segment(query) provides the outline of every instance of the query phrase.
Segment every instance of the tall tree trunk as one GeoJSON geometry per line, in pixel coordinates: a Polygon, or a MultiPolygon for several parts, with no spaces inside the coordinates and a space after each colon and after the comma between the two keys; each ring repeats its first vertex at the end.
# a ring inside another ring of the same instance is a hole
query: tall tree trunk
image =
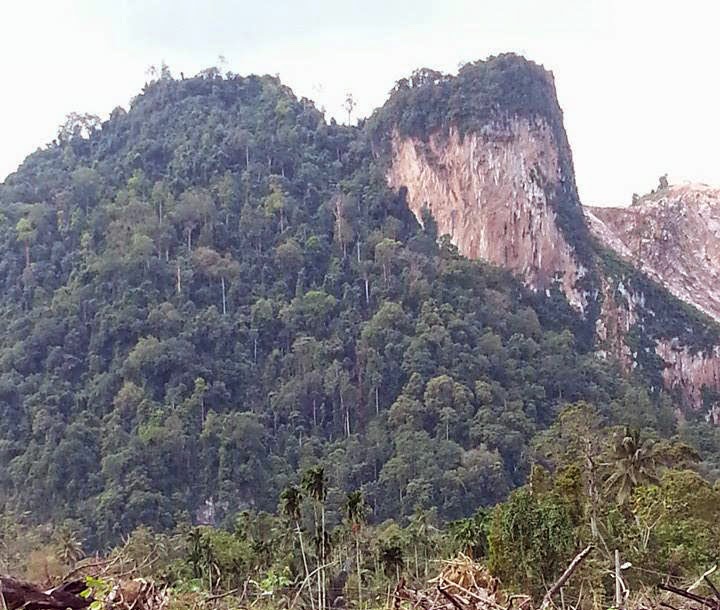
{"type": "MultiPolygon", "coordinates": [[[[296,521],[296,527],[300,545],[303,564],[305,572],[305,577],[308,578],[310,574],[307,561],[302,534],[299,521],[296,521]]],[[[312,610],[314,610],[315,607],[313,595],[311,593],[310,597],[311,605],[312,610]]]]}
{"type": "Polygon", "coordinates": [[[358,585],[358,608],[362,609],[362,580],[361,571],[360,552],[359,537],[359,533],[356,533],[355,539],[356,547],[356,565],[358,585]]]}
{"type": "Polygon", "coordinates": [[[322,529],[321,536],[322,534],[321,543],[322,569],[322,599],[323,603],[322,608],[327,608],[327,596],[325,566],[326,561],[325,548],[325,534],[326,530],[325,519],[325,513],[324,500],[321,506],[321,525],[322,529]]]}
{"type": "Polygon", "coordinates": [[[26,241],[24,242],[25,262],[26,268],[30,268],[30,248],[29,243],[30,242],[26,241]]]}
{"type": "Polygon", "coordinates": [[[223,315],[227,315],[226,298],[226,289],[225,280],[224,276],[221,276],[222,298],[222,309],[223,315]]]}
{"type": "MultiPolygon", "coordinates": [[[[323,610],[322,597],[322,580],[323,562],[322,558],[324,545],[324,541],[322,541],[317,554],[317,572],[316,576],[317,582],[318,609],[323,610]]],[[[317,500],[313,505],[314,514],[315,534],[317,540],[320,535],[317,500]]]]}

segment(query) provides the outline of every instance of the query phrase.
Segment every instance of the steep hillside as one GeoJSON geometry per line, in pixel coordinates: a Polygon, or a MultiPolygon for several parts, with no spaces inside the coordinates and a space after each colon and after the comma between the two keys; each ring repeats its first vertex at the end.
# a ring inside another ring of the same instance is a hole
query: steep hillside
{"type": "Polygon", "coordinates": [[[638,382],[623,379],[612,363],[598,361],[579,333],[579,317],[556,290],[547,297],[527,291],[508,271],[460,257],[452,245],[442,241],[431,217],[420,228],[403,195],[386,185],[387,166],[368,130],[327,124],[309,100],[299,100],[275,78],[226,76],[210,71],[191,79],[164,78],[149,84],[127,112],[118,108],[102,126],[74,118],[57,141],[33,155],[0,188],[0,313],[5,330],[0,340],[0,500],[7,509],[30,509],[34,521],[66,521],[85,528],[91,547],[115,539],[142,523],[163,529],[184,522],[221,521],[245,509],[274,510],[279,491],[312,463],[328,463],[331,480],[328,511],[337,518],[344,491],[362,488],[377,520],[433,508],[444,518],[455,518],[503,498],[528,472],[533,439],[568,401],[588,400],[611,419],[631,405],[633,422],[669,433],[667,419],[638,382]]]}
{"type": "MultiPolygon", "coordinates": [[[[664,187],[636,200],[631,206],[624,208],[585,208],[590,228],[596,238],[603,246],[612,250],[637,272],[626,269],[615,278],[625,282],[622,288],[628,307],[624,323],[628,332],[638,322],[637,305],[640,300],[646,309],[666,308],[671,301],[657,289],[646,289],[651,282],[639,278],[645,275],[664,287],[678,299],[695,307],[714,321],[693,313],[689,307],[683,308],[675,306],[671,324],[660,315],[661,324],[645,319],[641,324],[647,337],[651,326],[659,341],[651,348],[656,359],[656,368],[666,386],[678,392],[692,404],[706,408],[715,422],[720,421],[720,403],[717,392],[720,387],[720,334],[716,326],[720,318],[720,191],[700,184],[664,187]],[[651,304],[649,297],[651,293],[655,296],[651,304]]],[[[611,265],[616,273],[622,265],[611,265]]]]}
{"type": "MultiPolygon", "coordinates": [[[[102,126],[84,116],[73,117],[54,143],[31,155],[0,189],[0,398],[0,503],[9,511],[31,509],[32,519],[85,526],[90,547],[117,539],[142,523],[161,529],[189,522],[221,522],[246,509],[274,511],[279,492],[311,464],[325,463],[329,472],[328,518],[338,520],[345,491],[362,488],[376,520],[433,509],[445,520],[461,517],[505,497],[529,472],[534,441],[568,402],[590,402],[608,423],[625,423],[667,436],[678,431],[671,410],[686,406],[662,391],[654,352],[663,336],[680,349],[717,345],[713,330],[639,273],[640,310],[618,338],[639,368],[622,372],[614,358],[598,358],[596,336],[601,309],[611,302],[628,313],[609,270],[635,271],[594,250],[576,194],[571,158],[551,80],[542,68],[514,55],[466,65],[453,79],[424,69],[398,85],[385,107],[360,127],[339,126],[272,77],[221,75],[214,68],[187,80],[164,76],[148,85],[127,111],[118,108],[102,126]]],[[[690,396],[713,400],[712,388],[695,388],[690,396]]]]}

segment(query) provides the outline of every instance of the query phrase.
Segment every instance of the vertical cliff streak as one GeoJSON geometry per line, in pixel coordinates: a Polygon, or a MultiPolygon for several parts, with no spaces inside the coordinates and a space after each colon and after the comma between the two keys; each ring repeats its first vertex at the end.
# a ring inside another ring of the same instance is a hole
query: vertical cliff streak
{"type": "Polygon", "coordinates": [[[637,322],[636,307],[644,305],[642,296],[631,294],[627,291],[623,283],[619,282],[616,286],[611,285],[605,277],[601,282],[601,290],[603,295],[601,312],[596,322],[596,337],[598,342],[599,354],[603,357],[614,356],[626,370],[630,370],[634,365],[634,356],[625,341],[625,337],[633,325],[637,322]],[[615,296],[616,290],[624,302],[619,304],[615,296]]]}
{"type": "Polygon", "coordinates": [[[424,206],[429,209],[438,225],[439,234],[449,234],[461,253],[469,258],[486,260],[510,269],[521,275],[529,286],[536,290],[547,289],[557,280],[571,304],[583,313],[587,307],[587,298],[576,284],[587,272],[558,227],[556,212],[547,194],[562,181],[573,179],[563,175],[564,163],[551,129],[545,121],[515,118],[506,122],[490,125],[478,133],[468,133],[462,136],[452,127],[448,133],[434,133],[426,141],[392,134],[392,160],[387,177],[391,188],[408,188],[408,204],[419,220],[424,206]]]}

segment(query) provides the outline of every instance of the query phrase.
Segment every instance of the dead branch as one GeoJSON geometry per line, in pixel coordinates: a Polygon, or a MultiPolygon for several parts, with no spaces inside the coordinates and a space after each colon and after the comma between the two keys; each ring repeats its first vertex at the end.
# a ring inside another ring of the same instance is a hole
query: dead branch
{"type": "Polygon", "coordinates": [[[544,597],[539,610],[546,610],[552,603],[552,597],[567,581],[590,553],[594,548],[591,544],[578,554],[571,562],[565,571],[555,583],[550,588],[544,597]]]}
{"type": "Polygon", "coordinates": [[[720,602],[720,592],[714,583],[710,580],[709,576],[705,575],[702,577],[711,589],[717,600],[720,602]]]}
{"type": "Polygon", "coordinates": [[[438,583],[437,589],[440,594],[452,604],[452,606],[456,608],[456,610],[466,610],[464,606],[451,594],[447,590],[443,589],[438,583]]]}
{"type": "Polygon", "coordinates": [[[657,587],[661,589],[691,600],[710,608],[717,609],[719,604],[714,600],[696,594],[669,584],[660,583],[657,587]]]}

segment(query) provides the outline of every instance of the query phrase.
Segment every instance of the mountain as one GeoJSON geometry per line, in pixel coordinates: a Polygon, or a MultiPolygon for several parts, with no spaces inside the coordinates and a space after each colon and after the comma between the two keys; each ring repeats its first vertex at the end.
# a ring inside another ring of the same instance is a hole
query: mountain
{"type": "Polygon", "coordinates": [[[442,124],[425,126],[417,132],[405,129],[402,117],[391,131],[392,157],[388,172],[388,183],[395,188],[407,187],[410,207],[418,216],[425,205],[436,219],[440,234],[448,234],[463,256],[488,260],[520,274],[532,289],[548,289],[558,279],[571,304],[582,311],[588,306],[588,299],[581,286],[588,271],[582,260],[585,253],[575,246],[586,239],[574,177],[571,153],[562,124],[562,115],[557,102],[551,75],[534,64],[518,65],[508,56],[492,63],[464,67],[456,78],[422,73],[413,77],[412,88],[401,84],[395,92],[392,105],[402,106],[400,113],[410,113],[413,106],[422,102],[422,91],[429,87],[438,90],[437,97],[459,107],[449,108],[442,124]],[[453,101],[461,90],[486,112],[486,116],[472,108],[463,109],[464,98],[453,101]],[[454,115],[471,117],[472,123],[466,124],[453,120],[454,115]],[[516,104],[525,98],[527,105],[514,108],[508,100],[516,104]],[[488,91],[475,91],[480,82],[488,91]]]}
{"type": "Polygon", "coordinates": [[[720,382],[720,326],[702,314],[717,315],[716,270],[706,266],[718,262],[718,222],[714,191],[690,192],[670,189],[640,201],[628,211],[582,208],[575,185],[573,163],[551,74],[535,63],[518,61],[514,56],[501,56],[493,61],[466,65],[455,78],[429,70],[418,70],[409,81],[400,81],[380,115],[381,132],[389,143],[387,179],[391,187],[407,189],[408,204],[420,222],[425,209],[433,216],[440,234],[447,234],[463,255],[492,262],[514,271],[533,291],[558,288],[587,322],[586,330],[602,355],[617,358],[627,370],[639,366],[652,387],[665,387],[674,393],[679,405],[717,417],[720,382]],[[623,268],[614,258],[626,259],[630,250],[636,253],[630,267],[623,268]],[[693,198],[692,212],[681,200],[693,198]],[[644,248],[631,245],[640,238],[644,248]]]}
{"type": "Polygon", "coordinates": [[[186,523],[228,522],[239,510],[275,511],[279,492],[311,464],[325,464],[329,474],[328,520],[340,520],[345,491],[362,489],[377,521],[432,509],[445,519],[456,519],[495,502],[524,482],[534,458],[533,443],[569,403],[590,402],[608,425],[623,424],[702,442],[707,465],[720,454],[704,416],[716,398],[716,386],[693,377],[691,393],[662,380],[668,374],[658,351],[664,344],[696,356],[719,345],[717,326],[633,266],[592,240],[576,191],[571,156],[551,78],[543,68],[513,54],[467,64],[455,78],[425,69],[398,83],[386,104],[359,126],[339,126],[272,76],[223,75],[211,68],[192,78],[175,79],[166,71],[104,123],[85,115],[71,115],[55,141],[33,154],[0,187],[0,319],[0,506],[15,514],[29,509],[34,522],[67,522],[83,530],[90,547],[100,547],[144,524],[160,530],[186,523]]]}
{"type": "MultiPolygon", "coordinates": [[[[696,308],[716,323],[720,321],[720,191],[701,185],[668,185],[635,200],[631,206],[623,208],[586,207],[586,213],[592,233],[603,246],[613,251],[645,275],[661,285],[676,297],[696,308]]],[[[667,336],[654,347],[663,362],[663,380],[665,385],[682,393],[691,403],[709,408],[711,416],[716,423],[720,420],[720,404],[716,393],[720,385],[720,349],[716,340],[706,341],[701,345],[690,346],[675,336],[667,336]]]]}

